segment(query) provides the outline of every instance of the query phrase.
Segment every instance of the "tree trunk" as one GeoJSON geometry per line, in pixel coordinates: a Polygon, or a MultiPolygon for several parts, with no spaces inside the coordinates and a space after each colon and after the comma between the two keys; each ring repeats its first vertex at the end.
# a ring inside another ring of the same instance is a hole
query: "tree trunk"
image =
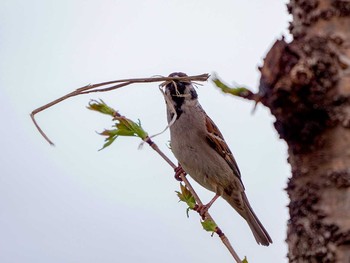
{"type": "Polygon", "coordinates": [[[294,40],[287,44],[283,39],[276,42],[267,55],[262,66],[259,93],[262,103],[268,107],[276,118],[275,126],[281,138],[288,142],[289,162],[292,168],[292,176],[288,182],[287,191],[290,198],[287,241],[289,246],[288,262],[339,262],[350,263],[350,257],[350,1],[324,0],[291,0],[287,10],[294,16],[289,28],[294,40]]]}

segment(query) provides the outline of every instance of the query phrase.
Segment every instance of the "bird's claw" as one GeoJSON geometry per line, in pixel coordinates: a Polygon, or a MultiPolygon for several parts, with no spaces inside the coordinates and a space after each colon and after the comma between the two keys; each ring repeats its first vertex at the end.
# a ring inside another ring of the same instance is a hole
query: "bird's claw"
{"type": "Polygon", "coordinates": [[[207,205],[199,205],[197,204],[194,209],[195,211],[199,213],[199,214],[202,218],[204,221],[205,217],[205,216],[208,211],[210,207],[207,203],[207,205]]]}
{"type": "Polygon", "coordinates": [[[215,195],[212,199],[208,204],[204,205],[201,204],[201,205],[196,204],[195,209],[194,207],[195,212],[196,210],[202,218],[204,220],[205,220],[206,214],[207,213],[209,209],[212,205],[219,197],[220,196],[219,194],[215,194],[215,195]]]}
{"type": "Polygon", "coordinates": [[[181,165],[177,166],[179,167],[174,168],[175,174],[174,176],[177,181],[182,181],[181,176],[182,175],[184,175],[185,177],[186,173],[183,169],[181,165]]]}

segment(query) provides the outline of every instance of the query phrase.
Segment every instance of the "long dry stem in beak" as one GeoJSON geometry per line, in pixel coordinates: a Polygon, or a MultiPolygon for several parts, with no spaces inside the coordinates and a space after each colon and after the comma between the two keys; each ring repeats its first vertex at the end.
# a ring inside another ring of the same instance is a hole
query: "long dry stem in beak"
{"type": "Polygon", "coordinates": [[[39,132],[49,144],[54,145],[54,144],[48,137],[38,124],[35,118],[36,114],[49,108],[69,98],[85,94],[97,92],[105,92],[114,90],[131,84],[140,83],[164,82],[177,80],[180,81],[205,81],[209,78],[209,74],[201,74],[201,75],[178,77],[164,77],[142,78],[126,79],[104,82],[96,84],[90,84],[75,90],[34,110],[32,112],[30,115],[33,122],[39,132]],[[104,86],[108,86],[109,87],[99,88],[104,86]]]}

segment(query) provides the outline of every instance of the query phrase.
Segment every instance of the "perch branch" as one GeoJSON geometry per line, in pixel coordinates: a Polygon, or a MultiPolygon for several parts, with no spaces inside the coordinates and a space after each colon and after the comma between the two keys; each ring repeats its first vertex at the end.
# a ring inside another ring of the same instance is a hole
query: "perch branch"
{"type": "MultiPolygon", "coordinates": [[[[227,237],[217,225],[215,231],[215,232],[220,238],[223,243],[229,251],[230,253],[236,261],[237,263],[241,263],[242,262],[237,254],[233,248],[228,238],[227,237]]],[[[149,144],[149,146],[159,154],[174,170],[177,166],[159,149],[159,148],[148,136],[144,141],[149,144]]],[[[202,205],[203,205],[202,201],[201,200],[190,183],[187,179],[183,172],[180,176],[181,179],[194,197],[196,201],[197,204],[202,205]]],[[[206,212],[205,217],[216,225],[216,224],[209,212],[206,212]]]]}
{"type": "MultiPolygon", "coordinates": [[[[118,136],[133,136],[141,138],[145,142],[154,150],[174,169],[177,167],[159,148],[156,143],[153,142],[146,131],[144,131],[140,124],[141,123],[136,123],[129,119],[128,119],[106,104],[102,101],[99,102],[94,100],[89,103],[88,109],[112,116],[114,120],[119,121],[113,126],[117,129],[110,130],[106,130],[100,134],[108,137],[104,140],[106,141],[102,149],[111,145],[118,136]]],[[[229,240],[219,227],[216,224],[210,213],[206,211],[204,223],[206,220],[212,228],[209,230],[214,232],[219,236],[223,243],[229,251],[236,261],[238,263],[242,262],[229,241],[229,240]]],[[[186,187],[190,192],[194,198],[197,205],[204,205],[196,193],[194,189],[183,173],[179,175],[186,187]]],[[[202,224],[205,229],[203,222],[202,223],[202,224]]]]}

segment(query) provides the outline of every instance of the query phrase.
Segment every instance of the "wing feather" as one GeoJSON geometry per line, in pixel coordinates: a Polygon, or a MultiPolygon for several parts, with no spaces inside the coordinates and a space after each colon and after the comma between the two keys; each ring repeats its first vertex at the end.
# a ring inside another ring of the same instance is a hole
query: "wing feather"
{"type": "Polygon", "coordinates": [[[210,145],[214,148],[221,157],[225,159],[225,160],[231,168],[236,176],[240,178],[241,176],[240,171],[231,151],[230,150],[223,137],[223,136],[218,128],[212,120],[207,116],[206,119],[206,126],[208,133],[207,140],[210,145]]]}

